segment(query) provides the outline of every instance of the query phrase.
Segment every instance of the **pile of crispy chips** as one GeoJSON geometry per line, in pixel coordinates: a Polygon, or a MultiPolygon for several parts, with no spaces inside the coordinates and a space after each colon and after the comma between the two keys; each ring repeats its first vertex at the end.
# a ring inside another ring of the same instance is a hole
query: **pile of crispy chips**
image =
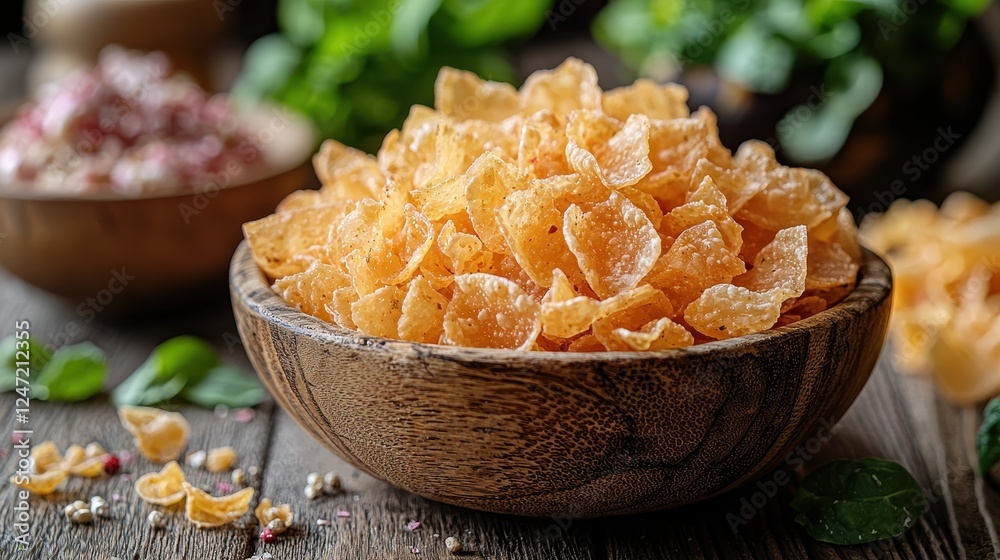
{"type": "Polygon", "coordinates": [[[324,188],[291,194],[272,216],[243,226],[256,262],[274,282],[274,290],[303,311],[343,327],[382,337],[462,346],[553,351],[656,350],[745,335],[797,320],[825,309],[853,289],[860,261],[853,218],[844,208],[848,198],[818,171],[780,166],[768,144],[748,141],[734,155],[720,143],[714,114],[705,107],[691,115],[684,87],[641,80],[632,85],[602,93],[593,67],[571,58],[554,70],[534,73],[519,91],[506,84],[485,82],[470,73],[444,68],[436,81],[436,109],[414,106],[402,128],[388,134],[376,158],[328,140],[313,161],[324,188]]]}
{"type": "Polygon", "coordinates": [[[865,221],[861,235],[866,245],[885,256],[892,266],[894,278],[894,302],[891,334],[897,359],[907,370],[932,372],[942,393],[955,402],[972,403],[1000,394],[1000,204],[991,205],[967,193],[957,193],[950,196],[939,209],[927,201],[896,200],[885,214],[865,221]]]}

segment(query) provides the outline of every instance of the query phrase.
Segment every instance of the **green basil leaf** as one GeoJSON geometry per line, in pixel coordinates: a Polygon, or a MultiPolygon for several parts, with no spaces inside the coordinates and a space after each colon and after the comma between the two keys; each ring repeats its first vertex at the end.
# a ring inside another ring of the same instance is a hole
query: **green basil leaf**
{"type": "Polygon", "coordinates": [[[246,374],[240,368],[230,365],[221,365],[209,371],[206,377],[198,383],[185,388],[182,394],[183,399],[207,408],[213,408],[219,405],[224,405],[231,408],[239,408],[255,406],[263,401],[265,394],[264,389],[257,378],[246,374]]]}
{"type": "MultiPolygon", "coordinates": [[[[23,361],[24,355],[18,356],[18,343],[21,342],[22,350],[25,345],[24,340],[20,341],[12,334],[0,341],[0,393],[14,390],[17,385],[16,365],[19,361],[23,361]]],[[[27,348],[30,376],[38,375],[51,357],[51,353],[44,345],[29,337],[27,341],[27,348]]]]}
{"type": "Polygon", "coordinates": [[[920,486],[906,468],[897,463],[875,458],[857,460],[839,460],[829,463],[807,476],[800,485],[790,505],[797,513],[795,521],[802,525],[810,536],[820,541],[841,545],[853,545],[900,535],[913,526],[926,509],[926,499],[920,486]]]}
{"type": "Polygon", "coordinates": [[[1000,396],[988,402],[984,410],[982,423],[977,433],[976,443],[980,472],[985,476],[992,466],[1000,462],[1000,396]]]}
{"type": "Polygon", "coordinates": [[[187,385],[200,382],[209,371],[220,363],[211,346],[196,337],[188,336],[180,336],[169,340],[156,347],[147,359],[135,372],[112,392],[112,401],[116,406],[129,405],[137,405],[148,406],[157,404],[176,397],[187,385]]]}
{"type": "Polygon", "coordinates": [[[57,349],[32,385],[32,392],[37,398],[53,401],[80,401],[88,399],[101,392],[108,370],[104,352],[89,341],[78,344],[57,349]]]}

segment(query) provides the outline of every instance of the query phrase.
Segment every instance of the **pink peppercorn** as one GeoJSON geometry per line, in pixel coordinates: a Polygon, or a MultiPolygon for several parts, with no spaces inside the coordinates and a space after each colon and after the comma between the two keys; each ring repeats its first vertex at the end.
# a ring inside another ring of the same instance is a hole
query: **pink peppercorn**
{"type": "Polygon", "coordinates": [[[276,541],[277,537],[275,533],[269,528],[265,528],[260,532],[259,537],[262,542],[270,544],[276,541]]]}
{"type": "Polygon", "coordinates": [[[121,467],[121,463],[119,457],[114,454],[107,454],[105,458],[103,467],[105,472],[109,475],[113,475],[117,473],[121,467]]]}

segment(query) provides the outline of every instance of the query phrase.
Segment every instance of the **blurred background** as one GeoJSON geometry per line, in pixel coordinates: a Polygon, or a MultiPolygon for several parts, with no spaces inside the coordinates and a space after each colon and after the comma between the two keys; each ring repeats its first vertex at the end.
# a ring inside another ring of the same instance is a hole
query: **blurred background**
{"type": "Polygon", "coordinates": [[[555,66],[570,54],[594,63],[606,89],[643,77],[682,82],[691,89],[691,106],[710,105],[719,115],[722,139],[733,150],[745,139],[760,138],[772,143],[783,163],[821,168],[853,198],[850,207],[857,219],[899,197],[942,199],[952,190],[969,190],[991,201],[1000,199],[1000,5],[986,0],[244,0],[31,0],[0,5],[7,45],[0,47],[0,100],[14,105],[40,84],[94,61],[103,45],[114,43],[137,49],[165,51],[208,90],[233,92],[241,98],[271,98],[307,115],[325,136],[375,152],[386,132],[400,124],[412,103],[432,104],[434,78],[443,64],[474,71],[485,77],[517,84],[533,70],[555,66]]]}

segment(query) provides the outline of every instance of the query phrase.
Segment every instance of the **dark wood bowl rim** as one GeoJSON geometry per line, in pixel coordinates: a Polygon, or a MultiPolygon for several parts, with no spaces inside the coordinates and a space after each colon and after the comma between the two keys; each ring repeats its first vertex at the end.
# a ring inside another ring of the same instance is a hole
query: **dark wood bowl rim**
{"type": "Polygon", "coordinates": [[[307,314],[291,306],[271,290],[262,272],[257,266],[244,239],[234,254],[229,276],[232,295],[241,299],[250,311],[268,322],[297,335],[306,336],[325,344],[395,352],[403,355],[414,354],[462,362],[509,363],[529,361],[584,364],[605,361],[648,359],[675,359],[723,350],[744,350],[766,341],[777,341],[834,322],[856,319],[888,298],[892,289],[892,276],[888,265],[873,252],[863,248],[863,260],[856,289],[831,308],[795,323],[761,332],[730,339],[708,342],[681,349],[650,351],[563,352],[523,351],[500,349],[487,349],[420,343],[371,336],[337,326],[307,314]]]}

